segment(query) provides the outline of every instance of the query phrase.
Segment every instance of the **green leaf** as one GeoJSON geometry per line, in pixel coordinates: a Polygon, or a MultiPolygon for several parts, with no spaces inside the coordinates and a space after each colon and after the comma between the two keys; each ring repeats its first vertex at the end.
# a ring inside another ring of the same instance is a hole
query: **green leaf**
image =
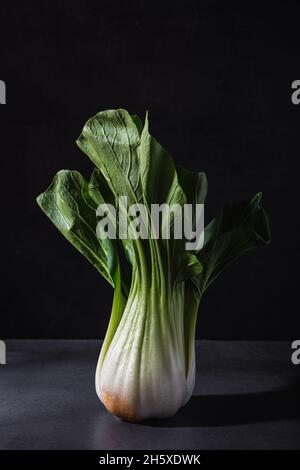
{"type": "Polygon", "coordinates": [[[190,253],[186,251],[184,251],[178,258],[180,259],[182,264],[178,266],[177,267],[178,274],[175,283],[188,280],[189,279],[199,275],[202,272],[203,268],[201,264],[197,258],[196,255],[190,253]]]}
{"type": "Polygon", "coordinates": [[[115,277],[118,264],[118,257],[113,242],[109,239],[101,240],[97,239],[96,232],[97,221],[95,208],[92,207],[93,202],[89,195],[87,181],[76,171],[61,170],[57,173],[48,189],[37,198],[37,202],[41,208],[57,228],[74,247],[88,259],[91,263],[107,280],[115,288],[115,277]]]}
{"type": "Polygon", "coordinates": [[[106,180],[101,172],[98,168],[94,168],[90,180],[88,184],[88,192],[90,196],[93,200],[96,208],[101,204],[110,204],[115,205],[115,197],[108,185],[106,180]]]}
{"type": "MultiPolygon", "coordinates": [[[[141,144],[138,151],[139,157],[141,179],[144,201],[150,208],[150,204],[167,204],[170,206],[177,204],[181,209],[187,200],[184,191],[179,183],[175,165],[172,158],[168,152],[150,135],[148,125],[148,117],[146,116],[144,128],[141,137],[141,144]]],[[[160,253],[163,259],[165,270],[169,270],[172,274],[174,284],[180,282],[200,273],[202,269],[201,264],[194,255],[188,253],[184,248],[185,239],[161,239],[156,244],[161,247],[160,253]]],[[[160,235],[166,225],[170,226],[170,232],[172,236],[175,215],[172,212],[171,217],[166,217],[162,214],[160,235]]]]}
{"type": "Polygon", "coordinates": [[[166,203],[171,205],[177,203],[181,205],[185,203],[185,195],[178,181],[176,170],[173,160],[169,153],[149,134],[148,118],[146,115],[145,123],[141,137],[141,143],[138,150],[139,154],[140,170],[143,194],[145,199],[148,204],[159,204],[166,203]]]}
{"type": "Polygon", "coordinates": [[[115,196],[128,196],[128,204],[135,204],[141,197],[141,193],[137,149],[140,144],[140,137],[138,129],[135,123],[137,118],[132,119],[127,111],[121,109],[101,112],[96,115],[87,121],[80,136],[77,141],[78,146],[93,162],[101,171],[115,196]]]}
{"type": "Polygon", "coordinates": [[[208,185],[206,173],[202,172],[194,172],[186,169],[180,166],[177,166],[176,169],[179,183],[183,190],[186,196],[186,202],[193,205],[198,204],[204,204],[206,198],[208,185]]]}
{"type": "Polygon", "coordinates": [[[204,240],[204,245],[198,256],[203,266],[203,270],[199,277],[199,287],[203,293],[207,288],[226,267],[235,259],[242,254],[255,247],[267,245],[270,243],[270,231],[268,219],[265,212],[260,205],[262,195],[259,193],[251,199],[247,201],[233,204],[225,207],[218,216],[205,229],[204,240]]]}
{"type": "MultiPolygon", "coordinates": [[[[101,204],[110,204],[116,207],[116,199],[114,195],[110,189],[104,177],[99,169],[95,168],[92,174],[88,187],[89,194],[93,200],[96,208],[101,204]]],[[[131,265],[134,263],[134,250],[133,243],[130,238],[120,240],[118,239],[114,241],[118,247],[123,245],[127,259],[131,265]]],[[[118,221],[114,218],[110,218],[112,225],[114,225],[116,229],[116,233],[118,233],[118,221]]]]}
{"type": "Polygon", "coordinates": [[[141,136],[143,129],[144,124],[143,123],[142,119],[137,115],[131,115],[131,119],[132,119],[136,126],[140,136],[141,136]]]}

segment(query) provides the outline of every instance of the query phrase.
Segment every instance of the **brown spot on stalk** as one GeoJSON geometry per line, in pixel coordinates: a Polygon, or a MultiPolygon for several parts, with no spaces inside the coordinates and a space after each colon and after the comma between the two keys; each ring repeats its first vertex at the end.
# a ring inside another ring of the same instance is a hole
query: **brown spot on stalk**
{"type": "Polygon", "coordinates": [[[101,399],[107,410],[112,414],[126,421],[135,422],[141,421],[141,420],[136,413],[135,409],[128,402],[125,398],[119,395],[115,395],[107,391],[102,391],[101,395],[101,399]]]}

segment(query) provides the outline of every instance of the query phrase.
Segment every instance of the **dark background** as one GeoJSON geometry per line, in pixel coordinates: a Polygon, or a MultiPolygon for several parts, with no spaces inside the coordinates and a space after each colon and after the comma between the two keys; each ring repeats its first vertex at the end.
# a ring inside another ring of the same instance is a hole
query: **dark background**
{"type": "Polygon", "coordinates": [[[299,174],[298,170],[300,106],[291,103],[291,82],[300,78],[299,41],[299,10],[294,3],[250,5],[193,1],[98,1],[98,2],[52,1],[1,2],[0,78],[7,83],[7,104],[0,107],[1,168],[2,289],[0,323],[0,338],[98,338],[104,335],[112,300],[112,289],[91,266],[60,234],[35,204],[35,197],[47,187],[55,172],[62,168],[77,169],[88,177],[93,166],[76,146],[75,141],[85,121],[99,110],[122,107],[143,116],[148,108],[152,133],[172,154],[176,162],[194,170],[206,170],[209,180],[209,190],[206,208],[206,222],[215,215],[224,203],[246,198],[263,190],[263,202],[270,218],[273,242],[270,247],[253,251],[240,259],[225,272],[208,291],[201,305],[197,337],[235,339],[294,339],[300,336],[300,318],[298,298],[298,272],[299,258],[298,211],[299,174]]]}

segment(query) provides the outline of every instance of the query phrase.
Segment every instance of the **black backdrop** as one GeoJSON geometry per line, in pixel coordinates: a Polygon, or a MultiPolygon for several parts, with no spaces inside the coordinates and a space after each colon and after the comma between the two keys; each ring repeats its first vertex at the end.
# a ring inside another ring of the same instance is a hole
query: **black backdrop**
{"type": "Polygon", "coordinates": [[[0,338],[30,337],[55,338],[79,337],[98,338],[104,334],[112,299],[112,290],[83,257],[68,244],[37,207],[34,197],[46,188],[55,172],[61,168],[77,169],[88,177],[92,167],[89,161],[76,147],[75,140],[87,118],[101,110],[120,107],[143,116],[147,108],[150,113],[151,131],[172,154],[176,161],[191,169],[207,171],[209,181],[209,191],[206,209],[206,222],[215,214],[225,202],[246,198],[259,191],[263,191],[263,202],[271,220],[272,243],[269,248],[253,251],[239,260],[210,288],[202,302],[198,325],[198,336],[206,338],[294,338],[300,336],[300,319],[298,299],[298,171],[300,106],[291,103],[291,82],[300,78],[299,47],[299,9],[292,3],[280,7],[270,4],[248,7],[206,1],[99,1],[98,2],[52,1],[1,2],[1,33],[0,79],[5,80],[7,88],[7,105],[0,106],[1,176],[2,283],[0,338]]]}

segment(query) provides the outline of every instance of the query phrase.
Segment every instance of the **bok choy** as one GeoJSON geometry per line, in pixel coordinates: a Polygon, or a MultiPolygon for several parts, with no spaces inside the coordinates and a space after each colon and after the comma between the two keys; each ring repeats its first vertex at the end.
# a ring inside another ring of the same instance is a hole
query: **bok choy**
{"type": "MultiPolygon", "coordinates": [[[[153,417],[166,417],[174,415],[191,397],[195,381],[195,331],[198,307],[204,292],[230,262],[252,248],[269,244],[270,238],[268,219],[261,205],[261,193],[243,202],[226,206],[216,218],[204,228],[204,245],[193,251],[186,250],[185,239],[143,238],[111,239],[97,236],[97,207],[104,203],[118,207],[119,196],[126,196],[129,205],[143,203],[147,209],[143,217],[148,219],[151,204],[195,205],[204,203],[207,190],[207,179],[204,173],[191,172],[175,165],[170,155],[149,133],[147,116],[144,123],[138,118],[121,109],[100,112],[86,123],[76,144],[91,160],[95,167],[89,181],[76,171],[62,170],[57,173],[48,189],[37,198],[38,204],[58,229],[78,251],[82,253],[112,286],[114,293],[111,316],[96,370],[96,392],[108,411],[124,420],[139,421],[153,417]]],[[[167,218],[162,215],[162,225],[174,224],[174,218],[167,218]]]]}

